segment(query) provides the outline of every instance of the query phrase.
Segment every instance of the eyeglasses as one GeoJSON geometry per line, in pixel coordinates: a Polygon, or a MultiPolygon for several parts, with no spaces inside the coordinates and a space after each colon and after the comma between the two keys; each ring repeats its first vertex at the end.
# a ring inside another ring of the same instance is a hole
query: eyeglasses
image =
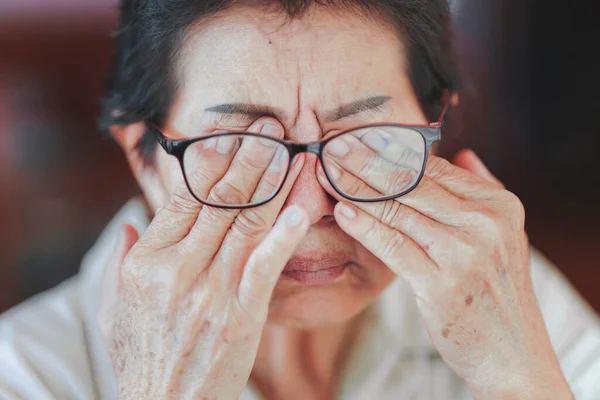
{"type": "Polygon", "coordinates": [[[418,185],[423,176],[429,151],[432,144],[441,138],[442,130],[449,105],[449,94],[446,94],[442,112],[437,122],[426,125],[408,125],[385,123],[366,125],[343,131],[321,141],[310,143],[293,143],[257,133],[241,132],[218,133],[191,139],[175,140],[168,139],[153,122],[149,124],[149,129],[165,151],[178,159],[187,187],[195,199],[204,204],[212,207],[241,209],[259,206],[272,200],[280,191],[289,173],[294,157],[301,153],[307,152],[317,154],[330,185],[345,199],[357,202],[375,202],[393,199],[408,194],[418,185]]]}

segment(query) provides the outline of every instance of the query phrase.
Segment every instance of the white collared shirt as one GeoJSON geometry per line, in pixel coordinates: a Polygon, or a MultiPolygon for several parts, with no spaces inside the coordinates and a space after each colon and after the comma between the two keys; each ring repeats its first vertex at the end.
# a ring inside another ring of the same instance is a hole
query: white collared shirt
{"type": "MultiPolygon", "coordinates": [[[[29,400],[116,399],[116,385],[109,358],[102,341],[96,319],[104,270],[115,246],[120,226],[127,222],[143,233],[148,223],[145,207],[140,200],[132,200],[116,216],[84,259],[78,275],[0,315],[0,400],[25,399],[29,400]]],[[[367,327],[360,335],[345,366],[337,397],[344,400],[395,399],[459,400],[472,398],[464,382],[451,371],[430,341],[421,321],[411,290],[402,280],[396,279],[372,306],[367,327]]],[[[557,270],[536,251],[531,249],[531,264],[534,287],[551,339],[566,378],[578,400],[600,400],[600,322],[597,316],[557,270]]],[[[262,399],[249,382],[240,399],[245,400],[262,399]]]]}

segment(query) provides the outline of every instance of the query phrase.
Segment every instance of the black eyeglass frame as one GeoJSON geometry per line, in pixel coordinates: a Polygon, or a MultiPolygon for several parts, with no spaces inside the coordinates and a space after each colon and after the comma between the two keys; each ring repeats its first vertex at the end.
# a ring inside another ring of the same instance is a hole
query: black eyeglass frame
{"type": "Polygon", "coordinates": [[[260,206],[267,203],[277,196],[284,185],[296,155],[307,152],[317,154],[329,182],[339,195],[346,199],[351,201],[368,203],[386,201],[406,195],[417,187],[424,174],[428,159],[428,155],[432,144],[441,139],[443,127],[450,108],[451,93],[446,93],[441,115],[437,121],[429,124],[408,125],[404,124],[386,123],[368,124],[352,128],[338,133],[330,137],[317,142],[307,143],[294,143],[256,133],[246,132],[223,132],[190,139],[169,139],[151,120],[147,125],[149,131],[166,153],[178,159],[187,188],[194,198],[204,205],[226,209],[246,209],[260,206]],[[278,142],[288,150],[289,160],[285,175],[276,191],[268,198],[256,203],[228,205],[224,204],[215,204],[199,198],[192,189],[185,170],[184,161],[185,150],[194,143],[211,138],[216,138],[230,135],[243,135],[269,139],[278,142]],[[335,184],[326,167],[323,151],[327,143],[340,136],[357,130],[376,127],[395,127],[409,129],[416,131],[423,137],[425,144],[425,154],[420,174],[414,184],[408,189],[398,194],[370,199],[358,198],[346,194],[335,184]]]}

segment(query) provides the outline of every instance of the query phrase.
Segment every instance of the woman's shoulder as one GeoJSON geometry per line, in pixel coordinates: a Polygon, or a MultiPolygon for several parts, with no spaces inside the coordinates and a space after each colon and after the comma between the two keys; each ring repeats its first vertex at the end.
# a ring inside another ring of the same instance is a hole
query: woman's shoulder
{"type": "Polygon", "coordinates": [[[600,320],[598,315],[582,297],[558,268],[554,265],[537,250],[532,247],[531,252],[531,272],[534,291],[540,306],[552,344],[559,360],[565,376],[575,394],[577,399],[596,399],[600,392],[600,342],[600,320]]]}
{"type": "Polygon", "coordinates": [[[122,224],[129,223],[142,232],[148,223],[144,203],[139,199],[133,199],[126,204],[113,219],[84,258],[78,275],[49,290],[35,296],[0,315],[0,399],[79,399],[112,398],[115,388],[110,362],[96,322],[96,316],[100,298],[104,269],[110,258],[122,224]]]}
{"type": "Polygon", "coordinates": [[[11,399],[65,399],[94,398],[91,374],[87,354],[85,330],[79,302],[79,277],[73,277],[54,288],[33,297],[0,315],[0,397],[11,399]]]}
{"type": "Polygon", "coordinates": [[[530,251],[531,269],[531,273],[534,291],[539,303],[547,323],[552,323],[555,319],[568,317],[568,318],[584,320],[593,326],[600,327],[600,322],[598,315],[557,267],[538,250],[532,247],[530,251]]]}

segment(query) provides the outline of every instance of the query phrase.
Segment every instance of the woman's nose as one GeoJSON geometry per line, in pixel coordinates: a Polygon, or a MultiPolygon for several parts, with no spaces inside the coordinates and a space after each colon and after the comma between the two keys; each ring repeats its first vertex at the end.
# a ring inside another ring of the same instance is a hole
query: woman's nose
{"type": "Polygon", "coordinates": [[[333,215],[333,211],[336,201],[323,188],[318,181],[316,173],[317,169],[318,157],[312,153],[305,153],[305,158],[304,165],[289,194],[284,207],[294,204],[300,206],[308,213],[311,224],[315,224],[323,217],[333,215]]]}

